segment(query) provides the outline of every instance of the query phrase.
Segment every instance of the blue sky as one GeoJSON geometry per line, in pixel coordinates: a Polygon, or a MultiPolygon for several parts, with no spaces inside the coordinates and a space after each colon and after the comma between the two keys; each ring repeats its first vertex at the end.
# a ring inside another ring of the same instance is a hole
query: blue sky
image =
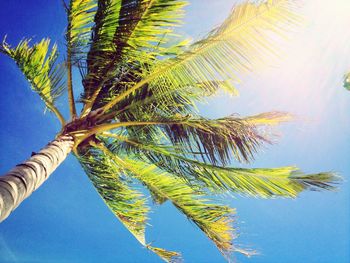
{"type": "MultiPolygon", "coordinates": [[[[296,165],[306,172],[335,171],[342,175],[346,180],[336,193],[305,192],[296,200],[279,199],[265,200],[238,197],[225,200],[238,210],[237,220],[240,236],[239,243],[258,250],[261,254],[249,259],[237,256],[239,262],[268,263],[308,262],[313,263],[350,262],[350,213],[349,209],[350,141],[350,93],[342,87],[342,75],[350,69],[350,33],[348,29],[350,22],[350,2],[346,0],[323,1],[311,0],[300,7],[306,21],[281,44],[281,57],[267,61],[266,66],[242,77],[239,98],[232,98],[222,95],[213,98],[210,105],[201,105],[202,112],[209,117],[219,117],[233,113],[250,114],[273,110],[289,111],[296,116],[296,120],[280,127],[278,144],[266,147],[257,157],[253,167],[271,167],[287,165],[296,165]]],[[[161,262],[157,257],[143,248],[123,227],[103,203],[74,158],[70,156],[56,171],[45,184],[18,208],[0,227],[0,262],[122,262],[161,262]]],[[[43,105],[40,100],[29,88],[27,82],[10,60],[0,55],[0,82],[2,94],[0,102],[0,117],[2,127],[0,131],[0,172],[4,173],[42,147],[53,138],[59,129],[59,125],[50,114],[43,114],[43,105]]],[[[62,46],[65,21],[65,15],[59,0],[10,0],[0,8],[0,37],[8,34],[8,42],[16,44],[23,36],[34,36],[36,40],[49,36],[62,46]]],[[[170,205],[166,204],[151,214],[150,228],[147,232],[148,239],[158,246],[183,252],[186,262],[213,263],[225,261],[209,240],[170,205]]],[[[213,1],[205,0],[195,0],[187,9],[186,23],[181,33],[195,38],[203,34],[222,21],[236,0],[213,1]]],[[[65,106],[63,99],[60,106],[65,106]]]]}

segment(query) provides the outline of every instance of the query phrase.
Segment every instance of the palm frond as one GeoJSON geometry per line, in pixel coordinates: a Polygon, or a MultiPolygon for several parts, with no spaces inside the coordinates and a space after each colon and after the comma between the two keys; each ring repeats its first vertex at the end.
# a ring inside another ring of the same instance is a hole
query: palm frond
{"type": "MultiPolygon", "coordinates": [[[[128,60],[141,61],[145,60],[144,56],[147,56],[153,59],[163,50],[162,45],[168,43],[172,31],[172,27],[179,25],[180,21],[184,14],[183,8],[187,3],[186,1],[172,0],[147,0],[141,2],[144,6],[144,10],[141,17],[137,22],[127,39],[127,41],[123,40],[125,43],[123,49],[123,44],[119,45],[124,56],[127,56],[128,60]]],[[[132,20],[133,22],[133,17],[126,13],[125,19],[123,22],[129,25],[132,20]]]]}
{"type": "Polygon", "coordinates": [[[264,143],[269,143],[268,134],[258,127],[264,125],[272,125],[283,121],[288,117],[284,113],[272,112],[244,118],[233,116],[217,119],[208,119],[198,116],[182,116],[178,114],[162,117],[155,108],[152,115],[142,115],[142,111],[136,119],[148,118],[144,121],[132,121],[128,120],[99,125],[93,128],[80,139],[83,140],[94,134],[98,135],[104,132],[118,129],[125,130],[130,137],[134,136],[137,138],[147,138],[148,142],[152,142],[161,136],[166,141],[172,145],[181,145],[183,150],[187,152],[200,152],[203,161],[215,164],[221,164],[225,165],[230,162],[233,158],[241,162],[248,162],[253,159],[255,154],[260,146],[264,143]]]}
{"type": "Polygon", "coordinates": [[[76,111],[73,87],[72,73],[72,69],[73,65],[77,66],[81,65],[81,61],[86,57],[85,55],[88,49],[94,14],[96,10],[96,0],[70,0],[69,8],[66,5],[66,9],[68,18],[68,25],[66,30],[67,54],[67,59],[66,63],[67,69],[67,78],[68,96],[71,118],[74,119],[76,118],[76,111]]]}
{"type": "Polygon", "coordinates": [[[323,190],[336,190],[335,184],[341,179],[332,172],[327,172],[316,174],[305,174],[295,167],[263,168],[252,168],[248,169],[244,168],[216,167],[205,165],[198,165],[202,170],[200,174],[204,176],[207,183],[213,189],[221,190],[225,189],[234,193],[264,198],[279,197],[277,196],[283,197],[296,198],[299,194],[305,190],[312,190],[316,191],[323,190]]]}
{"type": "Polygon", "coordinates": [[[137,120],[139,116],[143,116],[145,118],[152,118],[156,115],[168,116],[172,116],[176,114],[185,115],[189,114],[194,115],[198,114],[196,102],[205,102],[205,99],[213,94],[212,85],[216,86],[218,90],[225,90],[232,94],[237,95],[238,91],[228,81],[211,81],[209,82],[202,82],[192,86],[185,86],[178,89],[174,93],[173,89],[163,93],[154,93],[150,87],[146,88],[146,87],[118,103],[114,109],[115,117],[123,121],[127,120],[132,121],[137,120]]]}
{"type": "Polygon", "coordinates": [[[173,145],[179,145],[187,146],[187,152],[199,151],[204,156],[203,160],[215,164],[221,163],[225,165],[234,157],[237,161],[250,161],[254,156],[259,146],[268,141],[268,139],[259,133],[254,125],[252,125],[246,122],[241,118],[233,116],[212,120],[203,118],[189,118],[177,123],[165,125],[164,129],[166,134],[171,141],[173,145]]]}
{"type": "Polygon", "coordinates": [[[244,121],[255,126],[267,126],[276,125],[285,122],[289,121],[294,117],[290,114],[285,112],[273,111],[271,112],[267,112],[251,116],[246,117],[245,116],[244,121]]]}
{"type": "Polygon", "coordinates": [[[101,148],[97,144],[93,144],[94,146],[84,150],[84,155],[79,156],[79,160],[94,186],[106,204],[116,216],[141,244],[158,255],[160,257],[167,262],[174,262],[182,257],[179,253],[165,250],[161,248],[154,247],[146,243],[145,234],[147,215],[150,209],[146,203],[146,199],[143,194],[132,187],[132,178],[128,177],[124,167],[119,165],[111,159],[109,155],[106,154],[105,148],[101,148]]]}
{"type": "Polygon", "coordinates": [[[80,157],[80,161],[83,167],[94,186],[106,204],[116,216],[135,237],[141,244],[145,245],[145,231],[148,211],[150,210],[146,203],[146,199],[142,194],[142,193],[129,187],[127,180],[123,176],[122,170],[102,154],[95,150],[91,149],[85,156],[80,157]]]}
{"type": "Polygon", "coordinates": [[[137,135],[138,137],[155,138],[162,134],[174,145],[180,144],[190,152],[199,151],[202,155],[204,161],[208,161],[215,164],[219,163],[226,164],[234,157],[239,161],[248,161],[252,159],[258,147],[265,142],[269,142],[266,137],[261,135],[255,126],[244,122],[244,119],[232,116],[219,119],[191,118],[191,116],[186,116],[182,117],[174,116],[174,119],[169,119],[149,121],[119,122],[98,125],[82,135],[79,139],[80,142],[93,135],[97,135],[107,131],[119,129],[127,129],[127,133],[137,135]]]}
{"type": "Polygon", "coordinates": [[[30,46],[30,39],[23,39],[17,46],[13,48],[4,40],[1,45],[4,53],[13,59],[30,83],[33,90],[41,97],[48,109],[54,112],[63,125],[65,122],[63,117],[54,105],[55,101],[62,93],[65,87],[65,79],[64,81],[65,70],[63,66],[56,63],[58,55],[57,46],[54,44],[50,51],[50,39],[42,39],[40,42],[30,46]]]}
{"type": "Polygon", "coordinates": [[[83,101],[91,106],[86,106],[87,108],[91,108],[93,103],[97,96],[97,92],[94,96],[95,90],[99,91],[102,87],[98,84],[101,83],[103,78],[107,78],[107,76],[113,75],[115,69],[112,63],[115,47],[114,42],[115,35],[119,24],[120,10],[122,5],[121,0],[99,0],[97,10],[94,19],[94,24],[92,31],[90,49],[88,52],[86,64],[87,72],[83,77],[84,92],[83,101]]]}
{"type": "MultiPolygon", "coordinates": [[[[158,54],[162,51],[161,45],[167,42],[165,35],[172,31],[170,27],[176,25],[181,17],[183,12],[181,10],[185,4],[183,1],[175,0],[166,1],[164,0],[125,0],[121,1],[117,1],[118,13],[114,15],[112,20],[118,23],[111,25],[109,24],[105,25],[105,30],[109,32],[114,32],[111,48],[108,52],[100,52],[100,45],[95,45],[95,42],[110,42],[110,39],[101,41],[93,40],[92,47],[89,54],[88,65],[89,72],[84,81],[86,88],[83,96],[83,100],[88,101],[94,101],[97,93],[99,93],[94,109],[106,103],[105,99],[121,91],[123,86],[120,82],[130,82],[131,85],[139,80],[140,72],[144,66],[154,60],[158,54]],[[89,61],[95,60],[95,56],[101,63],[90,64],[89,61]],[[125,67],[128,71],[126,75],[124,71],[125,67]]],[[[107,10],[113,1],[100,1],[109,3],[99,6],[98,13],[107,10]]],[[[100,16],[95,15],[95,24],[100,24],[100,16]]]]}
{"type": "MultiPolygon", "coordinates": [[[[191,185],[198,186],[202,189],[207,189],[214,193],[223,193],[227,191],[240,194],[266,198],[278,196],[295,198],[300,193],[305,190],[335,190],[335,184],[341,179],[333,173],[304,174],[295,167],[265,168],[267,169],[257,168],[237,168],[217,166],[191,159],[186,156],[186,151],[178,147],[162,146],[142,143],[131,140],[126,137],[113,134],[106,134],[105,135],[118,140],[112,141],[109,147],[114,154],[120,154],[123,152],[127,154],[132,154],[144,161],[155,165],[161,169],[182,178],[191,185]],[[126,142],[127,146],[121,144],[126,142]]],[[[156,203],[159,198],[158,196],[154,196],[156,203]]]]}
{"type": "Polygon", "coordinates": [[[234,230],[232,226],[234,210],[227,206],[218,204],[210,203],[204,192],[200,192],[199,190],[194,190],[190,187],[180,178],[175,177],[168,173],[160,171],[157,166],[148,164],[145,162],[128,159],[127,157],[119,158],[117,155],[112,158],[120,165],[131,172],[139,180],[159,195],[171,201],[177,209],[178,209],[187,216],[187,218],[196,224],[215,244],[222,253],[227,256],[235,250],[232,242],[234,238],[234,230]]]}
{"type": "Polygon", "coordinates": [[[161,258],[166,262],[173,263],[182,262],[181,256],[182,255],[177,252],[165,250],[161,248],[153,247],[149,245],[145,246],[151,251],[158,255],[161,258]]]}
{"type": "MultiPolygon", "coordinates": [[[[287,27],[299,20],[293,12],[295,5],[294,1],[284,0],[269,0],[258,3],[243,3],[236,6],[228,17],[221,26],[210,32],[206,38],[196,42],[186,51],[173,58],[163,60],[156,64],[145,73],[144,78],[135,85],[113,99],[104,107],[105,111],[109,110],[125,98],[147,84],[151,86],[155,93],[162,93],[166,92],[170,89],[174,91],[183,86],[192,86],[198,83],[216,80],[221,81],[238,80],[238,75],[248,71],[264,57],[274,52],[274,37],[285,31],[287,27]]],[[[215,84],[210,86],[214,90],[217,88],[215,84]]]]}
{"type": "Polygon", "coordinates": [[[96,10],[97,0],[70,0],[69,7],[67,11],[68,15],[68,24],[66,34],[67,47],[69,56],[72,61],[74,65],[86,56],[83,55],[86,54],[89,44],[91,34],[91,30],[93,25],[93,20],[96,10]]]}

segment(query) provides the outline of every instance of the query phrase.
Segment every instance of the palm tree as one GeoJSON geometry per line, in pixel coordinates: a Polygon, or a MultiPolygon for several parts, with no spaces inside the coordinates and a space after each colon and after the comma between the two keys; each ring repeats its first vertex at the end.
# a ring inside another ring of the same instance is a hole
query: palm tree
{"type": "Polygon", "coordinates": [[[69,4],[64,3],[68,19],[65,60],[62,64],[57,62],[59,57],[56,45],[50,45],[50,40],[46,38],[35,44],[28,38],[13,47],[4,40],[1,45],[0,52],[13,59],[30,83],[32,88],[43,100],[47,109],[57,117],[62,127],[55,139],[39,152],[34,154],[26,161],[18,165],[0,179],[0,221],[4,220],[19,204],[43,183],[71,151],[76,156],[101,197],[116,216],[137,239],[140,243],[167,261],[173,261],[180,257],[179,253],[150,246],[145,239],[145,229],[149,208],[144,193],[136,189],[142,185],[148,190],[155,204],[161,205],[168,200],[211,239],[224,256],[229,258],[231,252],[250,253],[233,245],[234,236],[233,220],[234,210],[211,197],[229,192],[265,198],[281,196],[294,198],[303,190],[333,189],[337,177],[331,173],[304,174],[294,167],[244,169],[228,166],[232,161],[249,162],[262,144],[269,142],[265,127],[277,124],[290,118],[288,114],[277,112],[264,113],[247,117],[229,116],[217,119],[209,119],[200,115],[195,105],[222,90],[233,95],[238,94],[235,85],[239,75],[248,71],[262,59],[274,53],[272,39],[286,28],[299,21],[294,13],[295,5],[291,0],[270,0],[258,3],[244,3],[236,6],[224,22],[199,41],[178,40],[172,29],[180,24],[186,2],[177,0],[71,0],[69,4]],[[55,104],[56,99],[66,90],[68,94],[70,117],[68,123],[55,104]],[[79,68],[83,89],[80,100],[75,100],[72,69],[79,68]],[[83,103],[83,109],[78,116],[76,109],[76,102],[83,103]]]}

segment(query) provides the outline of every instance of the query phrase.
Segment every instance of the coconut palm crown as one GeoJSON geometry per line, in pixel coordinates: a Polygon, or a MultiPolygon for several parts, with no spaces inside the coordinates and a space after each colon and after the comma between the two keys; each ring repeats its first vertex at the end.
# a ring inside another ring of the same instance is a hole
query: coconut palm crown
{"type": "MultiPolygon", "coordinates": [[[[251,255],[235,245],[234,210],[211,197],[229,193],[265,198],[280,197],[294,198],[304,190],[333,189],[338,177],[331,173],[304,174],[294,167],[244,169],[230,166],[233,161],[248,162],[252,160],[259,147],[270,141],[264,128],[289,119],[289,115],[281,112],[270,112],[247,117],[233,115],[217,119],[211,119],[201,116],[196,106],[221,90],[232,95],[237,95],[236,84],[240,75],[249,71],[264,58],[274,53],[273,41],[275,37],[299,21],[294,12],[296,7],[293,0],[270,0],[236,5],[222,24],[197,41],[184,40],[175,34],[173,29],[180,25],[187,2],[180,0],[73,0],[63,5],[67,13],[68,23],[65,34],[66,46],[65,60],[59,64],[58,47],[47,38],[36,43],[29,39],[24,39],[14,47],[4,40],[0,47],[0,52],[13,59],[30,83],[33,90],[41,97],[47,109],[57,117],[63,127],[56,136],[73,142],[66,147],[72,150],[101,197],[110,209],[140,243],[168,262],[177,261],[181,254],[155,247],[146,241],[145,230],[150,207],[145,190],[149,191],[154,203],[160,205],[168,201],[204,232],[228,260],[235,251],[251,255]],[[54,103],[64,92],[68,93],[70,118],[67,122],[54,103]],[[83,89],[79,99],[75,98],[77,91],[73,84],[73,67],[79,68],[83,89]],[[83,103],[83,109],[78,115],[75,103],[83,103]]],[[[4,206],[7,199],[3,198],[4,206]]]]}

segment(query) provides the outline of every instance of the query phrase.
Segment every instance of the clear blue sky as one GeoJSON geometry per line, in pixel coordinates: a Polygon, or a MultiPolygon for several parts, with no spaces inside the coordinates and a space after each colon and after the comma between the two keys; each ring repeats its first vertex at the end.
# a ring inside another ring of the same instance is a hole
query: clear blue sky
{"type": "MultiPolygon", "coordinates": [[[[272,110],[289,111],[297,116],[296,121],[281,127],[278,144],[266,147],[256,160],[255,167],[270,167],[286,165],[297,165],[306,172],[336,171],[346,179],[337,193],[317,192],[304,193],[296,200],[279,199],[263,200],[238,197],[226,201],[237,208],[240,233],[239,243],[258,250],[260,255],[249,259],[238,256],[239,262],[264,263],[350,263],[350,213],[349,209],[350,141],[350,93],[342,87],[342,75],[350,69],[350,2],[346,0],[323,1],[311,0],[301,8],[306,22],[283,44],[281,59],[268,61],[267,66],[243,77],[239,98],[215,97],[210,107],[204,105],[200,108],[206,116],[217,117],[232,113],[249,114],[272,110]]],[[[54,263],[79,262],[138,262],[161,262],[157,257],[143,248],[123,227],[106,207],[73,157],[69,157],[40,189],[21,205],[0,227],[0,262],[50,262],[54,263]]],[[[1,87],[0,112],[1,125],[0,134],[0,173],[4,172],[29,157],[32,151],[37,151],[53,138],[60,127],[50,114],[43,114],[43,105],[38,97],[29,89],[28,84],[14,64],[8,59],[0,56],[0,83],[1,87]]],[[[49,36],[62,46],[65,21],[65,14],[59,0],[10,0],[2,3],[0,11],[0,38],[7,33],[9,42],[15,44],[24,36],[34,36],[36,40],[49,36]]],[[[209,240],[170,205],[166,204],[151,214],[151,228],[147,231],[148,240],[155,241],[157,246],[181,251],[187,263],[219,263],[225,261],[209,240]]],[[[186,24],[181,32],[194,38],[200,36],[225,18],[235,0],[195,0],[187,9],[186,24]]]]}

